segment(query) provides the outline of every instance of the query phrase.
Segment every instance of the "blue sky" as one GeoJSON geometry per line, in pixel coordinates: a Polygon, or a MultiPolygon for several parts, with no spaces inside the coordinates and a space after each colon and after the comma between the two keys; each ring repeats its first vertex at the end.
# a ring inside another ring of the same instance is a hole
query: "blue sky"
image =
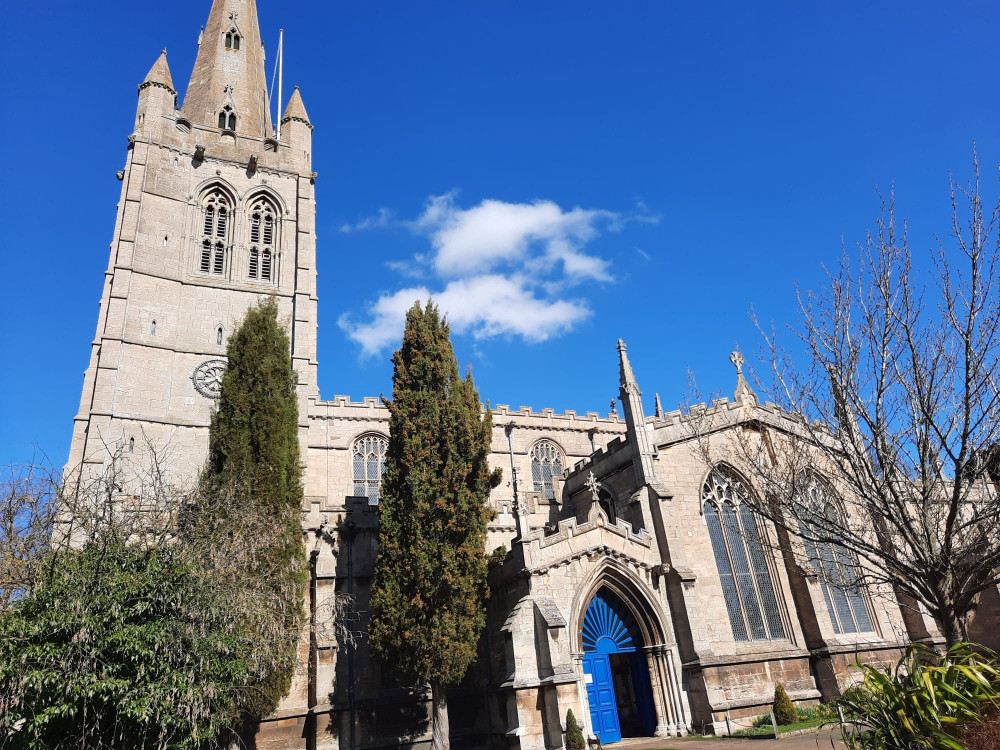
{"type": "MultiPolygon", "coordinates": [[[[267,50],[276,50],[278,27],[286,29],[286,91],[299,84],[313,123],[318,205],[321,393],[360,396],[391,392],[391,352],[400,310],[412,295],[435,294],[450,311],[459,359],[473,366],[482,397],[496,403],[606,412],[617,387],[615,341],[624,337],[650,409],[656,391],[669,409],[685,397],[690,369],[703,392],[731,392],[735,379],[727,355],[738,343],[751,359],[760,342],[747,314],[750,306],[780,327],[796,321],[795,287],[816,288],[846,242],[860,240],[879,212],[876,188],[894,185],[915,249],[923,252],[948,225],[948,172],[967,180],[975,140],[993,196],[1000,150],[1000,4],[993,2],[778,3],[774,2],[279,2],[258,0],[267,50]]],[[[139,83],[164,46],[178,88],[187,83],[209,0],[144,3],[51,1],[8,6],[0,49],[1,100],[8,129],[3,194],[6,213],[5,282],[0,303],[8,362],[0,371],[0,463],[26,459],[36,443],[59,466],[65,461],[96,316],[120,186],[113,173],[122,166],[139,83]]]]}

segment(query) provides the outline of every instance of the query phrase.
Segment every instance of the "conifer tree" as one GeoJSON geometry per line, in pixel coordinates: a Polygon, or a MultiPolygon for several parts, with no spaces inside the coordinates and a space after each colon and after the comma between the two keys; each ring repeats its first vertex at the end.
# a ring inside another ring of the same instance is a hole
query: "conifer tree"
{"type": "Polygon", "coordinates": [[[446,688],[460,681],[476,657],[478,639],[485,622],[487,559],[485,552],[486,530],[491,513],[487,502],[490,490],[500,482],[500,470],[491,471],[488,462],[492,432],[491,412],[482,415],[479,397],[470,373],[460,378],[447,324],[431,302],[424,307],[417,303],[408,311],[402,345],[394,356],[393,399],[385,402],[391,414],[386,471],[380,495],[379,549],[375,567],[371,605],[370,642],[374,656],[405,680],[431,685],[434,750],[449,747],[446,688]]]}
{"type": "Polygon", "coordinates": [[[571,708],[567,711],[565,745],[566,750],[585,750],[585,743],[581,726],[580,726],[571,708]]]}
{"type": "Polygon", "coordinates": [[[775,687],[773,703],[773,708],[775,720],[778,725],[786,725],[794,723],[798,720],[798,714],[796,706],[787,693],[783,685],[779,681],[775,687]]]}
{"type": "Polygon", "coordinates": [[[303,608],[307,571],[300,519],[303,494],[298,439],[297,375],[292,368],[289,337],[278,320],[278,306],[273,296],[250,309],[227,345],[227,367],[224,374],[218,408],[211,420],[208,457],[197,502],[181,532],[205,550],[207,575],[221,576],[236,596],[246,599],[240,610],[243,636],[253,642],[258,655],[256,681],[247,692],[245,709],[250,718],[260,718],[272,712],[289,688],[296,661],[297,640],[304,616],[303,608]]]}

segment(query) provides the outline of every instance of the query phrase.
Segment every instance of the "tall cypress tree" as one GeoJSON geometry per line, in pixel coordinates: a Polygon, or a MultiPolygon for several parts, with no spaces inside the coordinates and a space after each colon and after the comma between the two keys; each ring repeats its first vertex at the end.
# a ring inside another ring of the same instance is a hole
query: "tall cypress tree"
{"type": "Polygon", "coordinates": [[[394,669],[401,679],[430,684],[432,693],[434,750],[449,747],[446,687],[459,682],[476,657],[478,637],[485,623],[487,560],[485,552],[486,528],[492,513],[487,502],[490,490],[500,483],[500,470],[491,471],[488,462],[492,432],[490,410],[482,416],[478,394],[470,373],[461,378],[451,343],[449,328],[432,302],[423,307],[418,303],[408,311],[402,345],[394,356],[393,399],[385,402],[390,412],[390,434],[379,511],[379,549],[376,561],[371,602],[370,644],[376,658],[394,669]]]}
{"type": "Polygon", "coordinates": [[[234,625],[243,642],[253,644],[255,658],[252,679],[245,694],[244,709],[249,719],[259,719],[271,712],[288,690],[296,662],[296,646],[304,615],[303,608],[307,571],[300,518],[303,495],[298,438],[297,376],[292,368],[289,337],[278,320],[278,306],[273,296],[250,309],[227,345],[228,364],[224,374],[218,408],[211,419],[208,460],[201,478],[198,499],[181,532],[205,550],[207,575],[220,576],[231,589],[228,596],[239,603],[228,609],[239,617],[234,625]]]}

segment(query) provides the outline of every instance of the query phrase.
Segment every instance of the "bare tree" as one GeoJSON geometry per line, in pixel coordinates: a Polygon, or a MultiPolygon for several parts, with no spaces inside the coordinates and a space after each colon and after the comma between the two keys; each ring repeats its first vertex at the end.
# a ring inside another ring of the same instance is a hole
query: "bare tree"
{"type": "Polygon", "coordinates": [[[0,612],[7,610],[12,603],[33,589],[49,547],[59,488],[58,476],[54,469],[43,461],[33,461],[23,465],[9,465],[3,468],[0,478],[0,612]]]}
{"type": "Polygon", "coordinates": [[[830,573],[830,552],[857,572],[831,582],[853,587],[863,583],[890,584],[901,602],[927,610],[950,645],[965,638],[968,619],[982,591],[1000,583],[1000,241],[997,236],[1000,202],[984,206],[977,160],[974,181],[964,189],[951,180],[952,221],[948,237],[938,238],[925,273],[914,264],[904,223],[899,227],[893,198],[883,202],[880,219],[852,261],[847,252],[822,291],[800,294],[799,353],[783,348],[773,330],[764,332],[763,359],[769,382],[761,387],[777,405],[742,409],[739,429],[720,432],[704,420],[693,420],[707,455],[732,461],[762,492],[747,495],[755,510],[799,541],[795,550],[820,577],[830,573]]]}

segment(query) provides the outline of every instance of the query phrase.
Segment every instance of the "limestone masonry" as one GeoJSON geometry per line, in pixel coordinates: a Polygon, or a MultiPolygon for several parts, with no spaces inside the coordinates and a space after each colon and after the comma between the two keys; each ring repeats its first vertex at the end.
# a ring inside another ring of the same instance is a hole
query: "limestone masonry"
{"type": "MultiPolygon", "coordinates": [[[[561,748],[568,708],[606,745],[621,737],[717,731],[766,711],[778,680],[803,705],[836,697],[856,659],[891,661],[909,640],[937,636],[930,622],[901,608],[890,591],[839,590],[769,551],[775,532],[739,503],[753,485],[730,468],[705,461],[681,413],[645,414],[624,342],[618,343],[622,416],[495,408],[492,460],[505,474],[489,500],[495,512],[486,549],[507,548],[506,561],[491,574],[488,625],[480,646],[481,658],[449,698],[454,748],[561,748]]],[[[259,728],[257,748],[367,748],[428,745],[428,695],[421,687],[399,685],[390,670],[370,660],[364,632],[377,537],[379,491],[389,416],[378,400],[321,399],[317,383],[316,206],[311,162],[313,126],[296,88],[278,125],[271,122],[265,86],[265,63],[254,0],[215,0],[200,38],[196,63],[181,108],[164,52],[140,85],[97,324],[72,440],[66,476],[99,474],[124,445],[141,462],[152,447],[168,458],[174,476],[193,478],[203,462],[229,334],[249,307],[274,294],[291,334],[293,362],[299,377],[299,439],[305,463],[302,522],[314,583],[308,605],[321,621],[338,591],[355,595],[353,628],[362,634],[353,647],[325,635],[303,639],[300,668],[282,707],[259,728]]],[[[725,429],[748,416],[780,423],[781,413],[756,399],[740,375],[735,401],[719,400],[699,414],[725,429]]]]}

